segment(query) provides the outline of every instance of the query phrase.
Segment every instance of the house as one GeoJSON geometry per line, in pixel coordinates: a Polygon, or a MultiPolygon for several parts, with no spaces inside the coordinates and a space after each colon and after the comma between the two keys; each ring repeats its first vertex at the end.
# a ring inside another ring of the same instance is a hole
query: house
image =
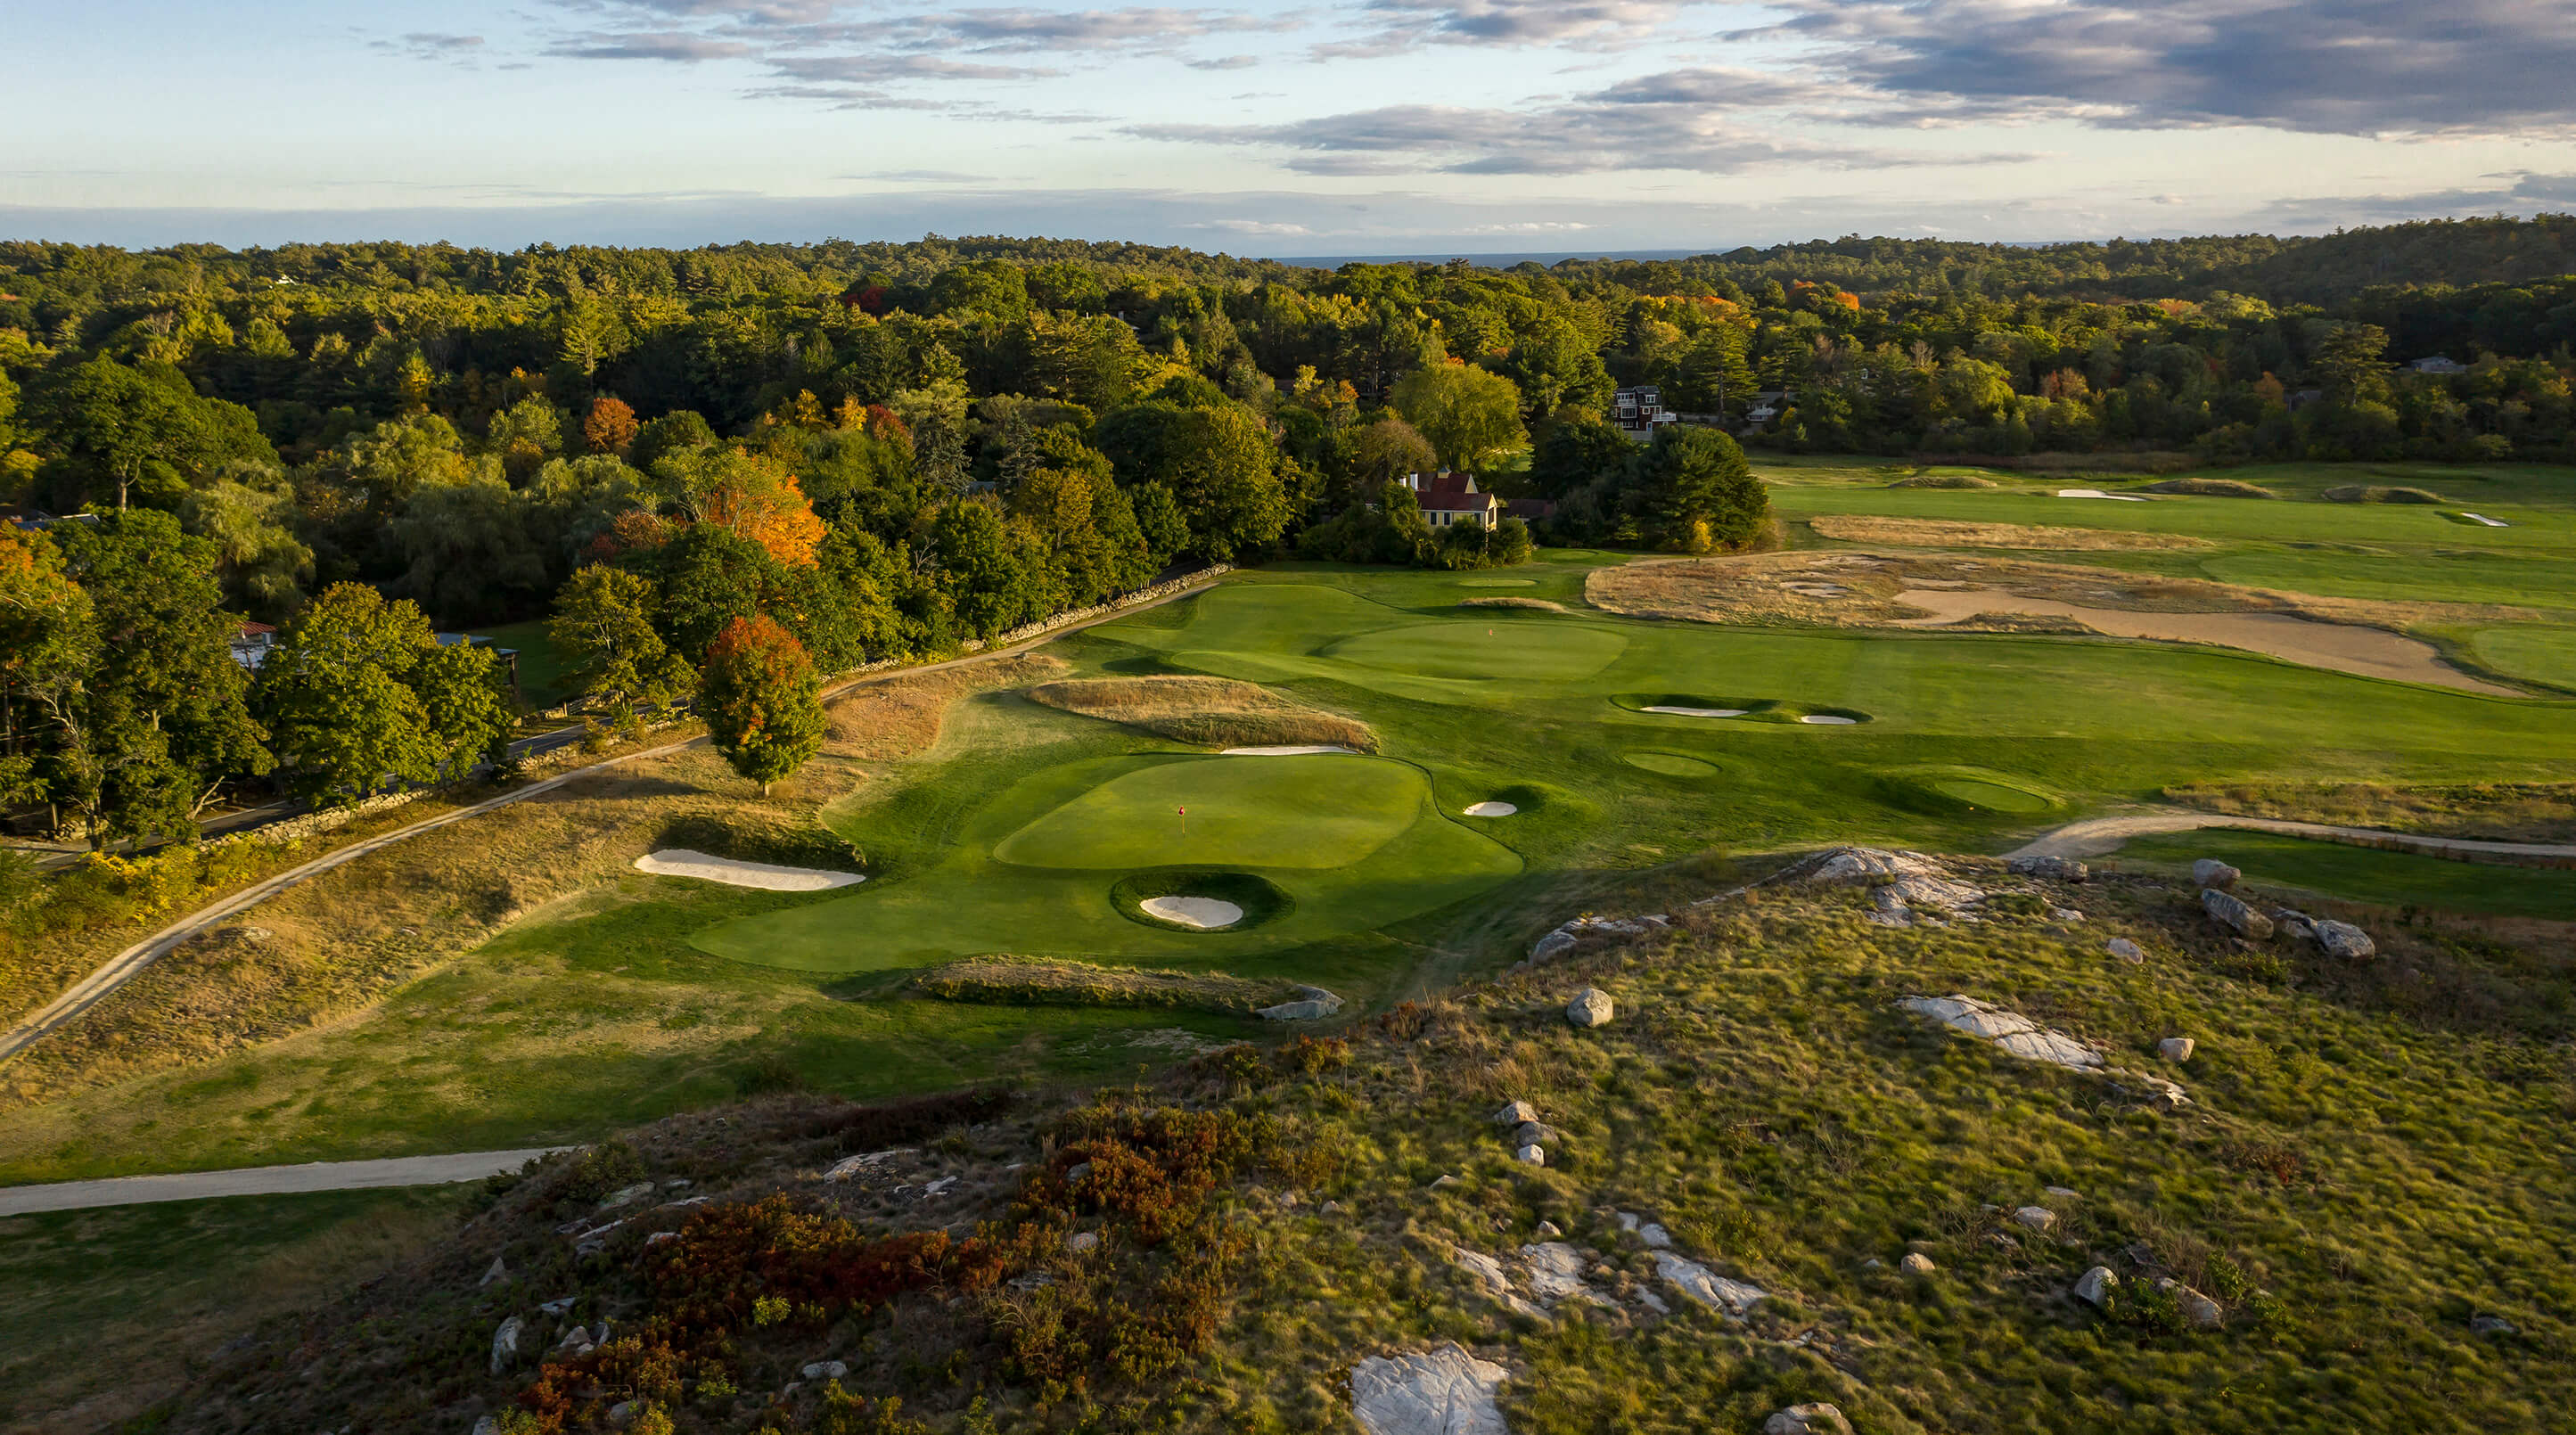
{"type": "Polygon", "coordinates": [[[1425,522],[1437,530],[1461,523],[1473,522],[1488,530],[1496,527],[1502,515],[1502,502],[1497,496],[1489,493],[1450,491],[1433,491],[1420,494],[1419,503],[1425,522]]]}
{"type": "Polygon", "coordinates": [[[245,619],[238,622],[237,631],[230,644],[231,657],[246,670],[256,672],[278,641],[278,629],[272,625],[245,619]]]}
{"type": "Polygon", "coordinates": [[[1469,472],[1443,469],[1429,474],[1412,472],[1405,476],[1405,485],[1417,493],[1475,494],[1479,491],[1473,474],[1469,472]]]}
{"type": "Polygon", "coordinates": [[[1680,421],[1678,413],[1662,407],[1659,386],[1645,385],[1618,389],[1614,396],[1613,419],[1616,426],[1632,439],[1643,440],[1650,437],[1656,427],[1680,421]]]}
{"type": "Polygon", "coordinates": [[[2426,375],[2457,375],[2469,372],[2468,366],[2458,363],[2447,356],[2438,354],[2413,360],[2408,366],[2414,373],[2426,375]]]}

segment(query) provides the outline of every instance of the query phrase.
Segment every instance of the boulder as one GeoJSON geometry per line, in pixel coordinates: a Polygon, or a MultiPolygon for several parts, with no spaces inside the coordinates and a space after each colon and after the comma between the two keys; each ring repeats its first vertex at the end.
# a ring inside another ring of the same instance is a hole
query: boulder
{"type": "Polygon", "coordinates": [[[2058,1218],[2054,1212],[2040,1206],[2025,1206],[2013,1211],[2012,1218],[2018,1225],[2035,1232],[2048,1232],[2057,1224],[2058,1218]]]}
{"type": "Polygon", "coordinates": [[[1575,949],[1578,940],[1565,929],[1559,928],[1540,938],[1530,951],[1529,960],[1535,962],[1547,961],[1575,949]]]}
{"type": "Polygon", "coordinates": [[[2242,877],[2240,869],[2215,858],[2196,859],[2192,866],[2192,876],[2196,885],[2205,889],[2229,889],[2234,887],[2242,877]]]}
{"type": "Polygon", "coordinates": [[[512,1315],[503,1320],[494,1332],[490,1347],[490,1371],[497,1376],[517,1361],[524,1322],[520,1316],[512,1315]]]}
{"type": "Polygon", "coordinates": [[[1544,1148],[1536,1144],[1524,1144],[1515,1149],[1515,1160],[1524,1164],[1544,1165],[1546,1160],[1544,1148]]]}
{"type": "Polygon", "coordinates": [[[2173,1297],[2185,1320],[2196,1329],[2215,1329],[2223,1326],[2225,1319],[2224,1311],[2215,1300],[2171,1277],[2162,1277],[2155,1282],[2155,1289],[2173,1297]]]}
{"type": "Polygon", "coordinates": [[[1534,1230],[1537,1235],[1544,1239],[1552,1239],[1562,1235],[1562,1230],[1552,1221],[1544,1219],[1538,1222],[1534,1230]]]}
{"type": "Polygon", "coordinates": [[[2301,911],[2285,907],[2278,907],[2273,910],[2271,915],[2280,934],[2292,940],[2311,942],[2315,940],[2314,923],[2316,919],[2301,911]]]}
{"type": "Polygon", "coordinates": [[[496,1256],[490,1267],[486,1271],[478,1283],[478,1288],[485,1287],[508,1279],[508,1272],[502,1257],[496,1256]]]}
{"type": "Polygon", "coordinates": [[[1570,1024],[1579,1028],[1592,1028],[1610,1024],[1615,1014],[1615,1006],[1609,995],[1593,987],[1587,987],[1576,994],[1565,1010],[1566,1017],[1570,1024]]]}
{"type": "Polygon", "coordinates": [[[2468,1327],[2473,1334],[2483,1336],[2508,1336],[2518,1333],[2518,1328],[2510,1322],[2498,1316],[2481,1314],[2472,1316],[2468,1327]]]}
{"type": "Polygon", "coordinates": [[[1540,1119],[1536,1108],[1526,1101],[1515,1100],[1498,1110],[1492,1118],[1493,1124],[1515,1126],[1540,1119]]]}
{"type": "Polygon", "coordinates": [[[1544,1301],[1551,1303],[1570,1297],[1588,1294],[1583,1282],[1584,1256],[1574,1246],[1561,1242],[1540,1242],[1522,1246],[1518,1253],[1529,1274],[1529,1288],[1544,1301]]]}
{"type": "Polygon", "coordinates": [[[2317,920],[2312,924],[2313,938],[2326,955],[2345,960],[2367,960],[2375,955],[2375,942],[2364,930],[2352,924],[2334,920],[2317,920]]]}
{"type": "Polygon", "coordinates": [[[2196,1044],[2193,1038],[2176,1036],[2163,1039],[2157,1045],[2158,1056],[2165,1060],[2178,1063],[2189,1061],[2195,1052],[2196,1044]]]}
{"type": "Polygon", "coordinates": [[[2027,1018],[1964,995],[1955,994],[1946,998],[1908,997],[1896,1003],[1901,1010],[1942,1023],[1969,1036],[1989,1041],[2015,1057],[2087,1072],[2098,1071],[2103,1065],[2103,1056],[2068,1035],[2038,1026],[2027,1018]]]}
{"type": "Polygon", "coordinates": [[[1064,1247],[1067,1252],[1075,1254],[1085,1253],[1098,1249],[1101,1243],[1101,1236],[1096,1232],[1079,1231],[1068,1233],[1064,1241],[1064,1247]]]}
{"type": "Polygon", "coordinates": [[[1353,1416],[1367,1435],[1509,1435],[1494,1394],[1508,1376],[1503,1366],[1478,1359],[1453,1342],[1418,1354],[1362,1359],[1351,1368],[1350,1383],[1353,1416]]]}
{"type": "Polygon", "coordinates": [[[1929,1257],[1917,1252],[1908,1252],[1899,1263],[1900,1270],[1907,1275],[1922,1276],[1931,1274],[1937,1270],[1937,1266],[1929,1257]]]}
{"type": "Polygon", "coordinates": [[[1873,886],[1905,876],[1941,877],[1941,869],[1932,859],[1920,853],[1891,851],[1859,847],[1842,847],[1828,851],[1806,879],[1815,883],[1873,886]]]}
{"type": "Polygon", "coordinates": [[[1298,999],[1259,1009],[1253,1014],[1262,1019],[1276,1021],[1321,1020],[1337,1014],[1344,1004],[1343,999],[1325,989],[1302,985],[1297,987],[1298,999]]]}
{"type": "Polygon", "coordinates": [[[1852,1435],[1852,1427],[1836,1406],[1829,1403],[1803,1403],[1772,1412],[1763,1426],[1763,1435],[1852,1435]]]}
{"type": "Polygon", "coordinates": [[[1554,1138],[1555,1132],[1541,1123],[1533,1120],[1521,1123],[1515,1130],[1510,1138],[1514,1145],[1530,1145],[1543,1143],[1554,1138]]]}
{"type": "Polygon", "coordinates": [[[805,1364],[800,1373],[802,1378],[808,1381],[845,1378],[848,1373],[847,1363],[837,1360],[805,1364]]]}
{"type": "Polygon", "coordinates": [[[2039,855],[2011,858],[2006,869],[2012,874],[2080,884],[2089,879],[2089,869],[2084,862],[2063,857],[2039,855]]]}
{"type": "Polygon", "coordinates": [[[654,1182],[644,1181],[621,1188],[604,1198],[599,1204],[599,1210],[615,1209],[631,1203],[653,1193],[655,1189],[654,1182]]]}
{"type": "Polygon", "coordinates": [[[2259,941],[2271,937],[2275,929],[2272,920],[2229,893],[2213,886],[2201,891],[2201,903],[2212,920],[2243,938],[2259,941]]]}
{"type": "Polygon", "coordinates": [[[2050,916],[2052,920],[2063,925],[2075,925],[2084,923],[2084,914],[2078,909],[2058,907],[2051,909],[2050,916]]]}
{"type": "Polygon", "coordinates": [[[2116,958],[2133,963],[2142,963],[2145,958],[2145,952],[2138,944],[2129,938],[2117,937],[2110,940],[2108,944],[2108,952],[2116,958]]]}
{"type": "Polygon", "coordinates": [[[2074,1284],[2072,1292],[2075,1297],[2099,1308],[2107,1308],[2113,1293],[2120,1283],[2117,1275],[2107,1267],[2097,1265],[2087,1270],[2074,1284]]]}
{"type": "Polygon", "coordinates": [[[1691,1298],[1740,1320],[1754,1305],[1767,1297],[1767,1293],[1757,1287],[1714,1274],[1706,1267],[1669,1251],[1657,1251],[1654,1257],[1658,1275],[1691,1298]]]}

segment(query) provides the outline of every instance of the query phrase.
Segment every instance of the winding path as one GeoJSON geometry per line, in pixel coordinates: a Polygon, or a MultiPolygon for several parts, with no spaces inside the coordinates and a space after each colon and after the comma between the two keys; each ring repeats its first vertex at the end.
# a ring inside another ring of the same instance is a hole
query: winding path
{"type": "MultiPolygon", "coordinates": [[[[347,863],[433,830],[549,793],[573,781],[614,766],[666,756],[708,742],[705,735],[578,767],[458,810],[392,830],[279,873],[186,916],[123,951],[70,986],[54,1000],[0,1035],[0,1063],[5,1063],[39,1039],[82,1015],[169,951],[198,934],[286,890],[347,863]]],[[[1011,645],[928,664],[887,669],[853,678],[821,694],[827,703],[858,687],[1016,655],[1093,625],[1125,617],[1203,592],[1209,583],[1193,583],[1144,602],[1117,607],[1038,633],[1011,645]]]]}
{"type": "Polygon", "coordinates": [[[0,1217],[47,1212],[248,1195],[290,1194],[448,1184],[476,1181],[498,1173],[516,1170],[531,1160],[562,1148],[539,1148],[134,1176],[0,1188],[0,1217]]]}
{"type": "Polygon", "coordinates": [[[2086,819],[2062,826],[2005,855],[2010,857],[2045,856],[2080,858],[2110,854],[2131,837],[2214,828],[2248,829],[2389,850],[2405,851],[2460,860],[2549,867],[2576,866],[2576,844],[2521,843],[2449,838],[2277,819],[2184,811],[2163,811],[2086,819]]]}

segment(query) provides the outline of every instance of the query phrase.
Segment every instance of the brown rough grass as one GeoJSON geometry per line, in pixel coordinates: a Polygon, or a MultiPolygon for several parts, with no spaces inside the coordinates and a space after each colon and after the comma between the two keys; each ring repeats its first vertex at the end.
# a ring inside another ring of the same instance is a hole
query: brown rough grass
{"type": "Polygon", "coordinates": [[[1494,597],[1477,597],[1461,600],[1459,607],[1501,608],[1561,612],[1568,611],[1563,604],[1551,600],[1516,596],[1498,596],[1494,597]]]}
{"type": "Polygon", "coordinates": [[[1242,1015],[1294,998],[1288,983],[1247,980],[1225,974],[1101,966],[1074,961],[992,955],[949,962],[914,979],[915,988],[943,1000],[1002,1004],[1089,1005],[1183,1009],[1242,1015]]]}
{"type": "Polygon", "coordinates": [[[856,687],[827,708],[830,720],[824,751],[827,755],[856,760],[883,760],[914,755],[936,744],[947,708],[955,698],[973,692],[1024,685],[1068,671],[1068,663],[1048,655],[1029,653],[1012,658],[898,676],[856,687]]]}
{"type": "Polygon", "coordinates": [[[1185,742],[1209,746],[1338,745],[1362,751],[1376,750],[1375,732],[1356,719],[1294,703],[1252,683],[1211,677],[1171,675],[1070,680],[1043,684],[1026,691],[1030,700],[1061,710],[1131,726],[1185,742]]]}
{"type": "Polygon", "coordinates": [[[2576,842],[2576,783],[2505,783],[2426,787],[2404,787],[2366,783],[2317,785],[2274,783],[2176,785],[2163,790],[2164,797],[2204,811],[2359,827],[2464,839],[2516,842],[2576,842]]]}
{"type": "Polygon", "coordinates": [[[2038,550],[2097,551],[2197,549],[2212,546],[2208,541],[2186,535],[1863,515],[1818,515],[1806,521],[1818,535],[1839,541],[1894,544],[1923,547],[1970,547],[2038,550]]]}

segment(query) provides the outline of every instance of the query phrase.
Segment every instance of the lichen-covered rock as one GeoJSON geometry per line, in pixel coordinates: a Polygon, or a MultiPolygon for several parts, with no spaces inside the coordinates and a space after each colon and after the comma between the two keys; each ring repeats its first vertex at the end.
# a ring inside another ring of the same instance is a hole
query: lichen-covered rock
{"type": "Polygon", "coordinates": [[[2112,1295],[2120,1283],[2117,1275],[2107,1267],[2097,1265],[2087,1270],[2075,1283],[2072,1292],[2075,1297],[2099,1308],[2107,1308],[2112,1295]]]}
{"type": "Polygon", "coordinates": [[[2367,933],[2353,924],[2335,920],[2320,919],[2312,923],[2314,939],[2326,955],[2345,960],[2367,960],[2375,955],[2375,943],[2367,933]]]}
{"type": "Polygon", "coordinates": [[[1937,1270],[1936,1264],[1927,1256],[1919,1252],[1908,1252],[1900,1262],[1900,1270],[1907,1275],[1921,1276],[1932,1274],[1937,1270]]]}
{"type": "Polygon", "coordinates": [[[1897,1002],[1901,1010],[1942,1023],[1965,1034],[1986,1040],[2015,1057],[2087,1072],[2099,1070],[2105,1064],[2102,1055],[2069,1035],[2039,1026],[2026,1017],[1956,993],[1946,998],[1910,997],[1897,1002]]]}
{"type": "Polygon", "coordinates": [[[2193,1038],[2176,1036],[2163,1039],[2158,1044],[2158,1055],[2165,1060],[2178,1063],[2189,1061],[2195,1052],[2196,1044],[2193,1038]]]}
{"type": "Polygon", "coordinates": [[[1508,1376],[1503,1366],[1478,1359],[1453,1342],[1418,1354],[1363,1359],[1353,1366],[1350,1378],[1353,1417],[1369,1435],[1509,1435],[1494,1394],[1508,1376]]]}
{"type": "Polygon", "coordinates": [[[2214,921],[2244,938],[2257,941],[2270,938],[2276,929],[2272,920],[2229,893],[2213,886],[2201,891],[2201,903],[2207,913],[2214,921]]]}
{"type": "Polygon", "coordinates": [[[1658,1276],[1691,1298],[1737,1319],[1743,1318],[1755,1304],[1767,1298],[1767,1293],[1758,1287],[1717,1275],[1704,1266],[1667,1250],[1654,1254],[1658,1276]]]}
{"type": "Polygon", "coordinates": [[[1852,1428],[1837,1407],[1829,1403],[1800,1403],[1774,1412],[1764,1423],[1763,1435],[1852,1435],[1852,1428]]]}
{"type": "Polygon", "coordinates": [[[1853,885],[1876,885],[1907,876],[1939,877],[1943,875],[1939,866],[1930,858],[1921,853],[1843,846],[1826,853],[1806,879],[1815,883],[1853,885]]]}
{"type": "Polygon", "coordinates": [[[2108,942],[2107,949],[2112,956],[2131,963],[2142,963],[2145,958],[2145,952],[2139,944],[2127,937],[2114,937],[2108,942]]]}
{"type": "Polygon", "coordinates": [[[1539,1113],[1534,1106],[1523,1100],[1515,1100],[1500,1108],[1492,1117],[1493,1124],[1514,1126],[1539,1120],[1539,1113]]]}
{"type": "Polygon", "coordinates": [[[2056,856],[2039,855],[2012,858],[2007,864],[2007,870],[2012,874],[2080,884],[2089,879],[2089,868],[2082,861],[2056,856]]]}
{"type": "Polygon", "coordinates": [[[2213,1299],[2171,1277],[2162,1277],[2154,1283],[2155,1289],[2172,1297],[2186,1321],[2196,1328],[2215,1329],[2225,1325],[2224,1309],[2213,1299]]]}
{"type": "Polygon", "coordinates": [[[2205,889],[2232,889],[2242,878],[2241,870],[2219,859],[2203,858],[2193,862],[2192,874],[2195,884],[2205,889]]]}
{"type": "Polygon", "coordinates": [[[1568,1022],[1577,1028],[1593,1028],[1609,1024],[1615,1016],[1615,1005],[1611,997],[1597,988],[1587,987],[1576,994],[1565,1010],[1568,1022]]]}

